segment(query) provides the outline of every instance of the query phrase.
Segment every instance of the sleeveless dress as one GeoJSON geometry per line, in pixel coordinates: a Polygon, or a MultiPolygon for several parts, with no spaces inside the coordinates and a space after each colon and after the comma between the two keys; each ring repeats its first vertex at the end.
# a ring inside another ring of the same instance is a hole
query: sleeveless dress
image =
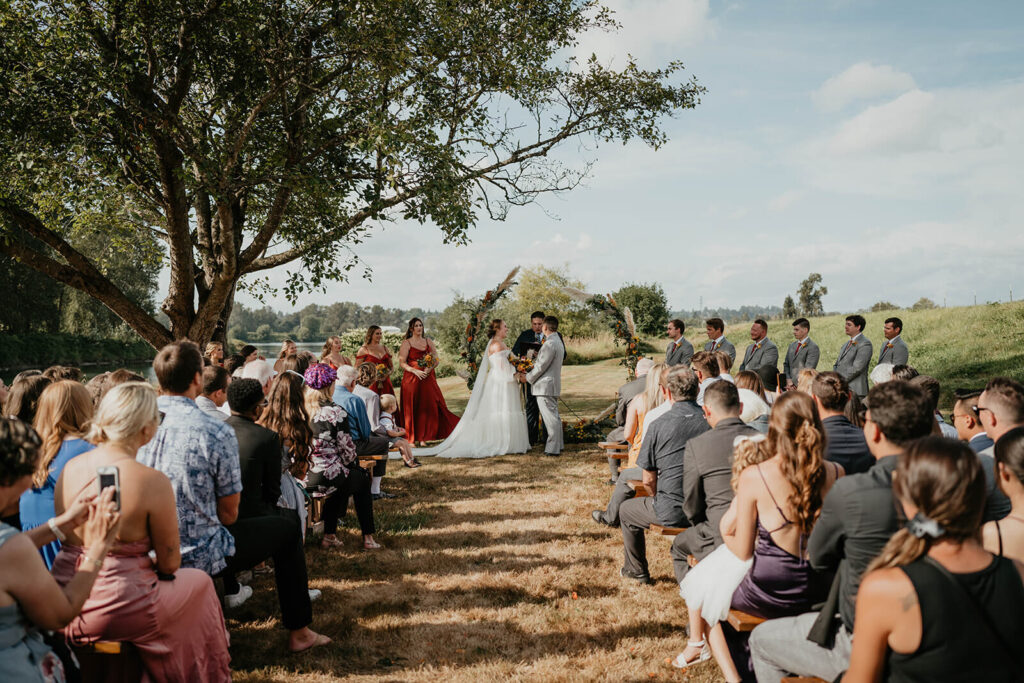
{"type": "MultiPolygon", "coordinates": [[[[212,580],[204,571],[181,567],[170,581],[158,581],[153,563],[148,554],[151,548],[150,540],[145,538],[131,543],[118,543],[104,561],[90,595],[81,612],[64,630],[65,636],[74,643],[86,643],[98,640],[131,641],[138,650],[146,672],[144,680],[161,681],[220,682],[231,678],[226,626],[212,580]]],[[[54,562],[53,577],[62,585],[66,585],[74,575],[84,553],[82,547],[65,544],[54,562]]]]}
{"type": "MultiPolygon", "coordinates": [[[[793,523],[785,515],[767,484],[760,466],[756,465],[757,470],[771,499],[783,521],[782,525],[773,530],[766,529],[758,518],[757,525],[757,537],[750,570],[733,593],[731,608],[767,619],[798,615],[810,611],[813,605],[824,601],[829,587],[828,577],[815,571],[806,559],[794,555],[778,546],[771,535],[793,523]]],[[[749,652],[749,633],[739,633],[729,627],[724,632],[735,664],[744,681],[755,681],[749,652]]],[[[800,546],[804,547],[808,536],[801,533],[800,546]]]]}
{"type": "MultiPolygon", "coordinates": [[[[46,682],[63,682],[65,677],[62,663],[47,644],[45,644],[39,631],[29,623],[19,604],[16,603],[0,607],[0,681],[41,683],[46,682]]],[[[0,523],[0,546],[18,534],[18,530],[4,523],[0,523]]]]}
{"type": "MultiPolygon", "coordinates": [[[[459,422],[459,417],[449,411],[436,379],[436,374],[432,370],[422,381],[411,372],[403,373],[401,396],[401,408],[407,440],[411,442],[436,440],[448,437],[459,422]]],[[[420,350],[410,345],[407,361],[410,366],[417,367],[416,361],[429,353],[427,349],[420,350]]]]}

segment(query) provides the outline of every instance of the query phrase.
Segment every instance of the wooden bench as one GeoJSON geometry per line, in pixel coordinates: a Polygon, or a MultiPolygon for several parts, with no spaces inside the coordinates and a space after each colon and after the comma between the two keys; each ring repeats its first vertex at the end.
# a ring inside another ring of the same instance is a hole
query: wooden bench
{"type": "Polygon", "coordinates": [[[312,531],[319,531],[318,527],[322,527],[322,515],[324,505],[329,498],[336,493],[337,489],[333,486],[326,489],[317,489],[311,490],[303,489],[306,499],[306,524],[307,532],[312,531]]]}
{"type": "Polygon", "coordinates": [[[366,455],[357,457],[361,468],[371,471],[378,461],[384,460],[389,456],[383,455],[366,455]]]}
{"type": "Polygon", "coordinates": [[[829,682],[817,677],[785,677],[781,679],[781,683],[827,683],[829,682]]]}
{"type": "Polygon", "coordinates": [[[79,662],[81,670],[81,680],[100,683],[136,683],[142,679],[144,672],[142,662],[137,650],[131,643],[114,641],[98,641],[90,644],[75,645],[71,648],[79,662]]]}
{"type": "Polygon", "coordinates": [[[651,532],[660,535],[673,537],[681,533],[687,529],[685,528],[666,526],[654,523],[649,526],[651,532]]]}
{"type": "Polygon", "coordinates": [[[650,495],[649,490],[643,482],[639,480],[631,480],[626,482],[631,490],[633,490],[635,497],[646,497],[650,495]]]}
{"type": "Polygon", "coordinates": [[[765,621],[765,619],[736,610],[730,610],[727,621],[735,630],[741,633],[752,631],[758,625],[765,621]]]}
{"type": "Polygon", "coordinates": [[[629,447],[629,443],[605,442],[599,442],[598,446],[604,453],[607,458],[620,460],[628,458],[629,447]]]}

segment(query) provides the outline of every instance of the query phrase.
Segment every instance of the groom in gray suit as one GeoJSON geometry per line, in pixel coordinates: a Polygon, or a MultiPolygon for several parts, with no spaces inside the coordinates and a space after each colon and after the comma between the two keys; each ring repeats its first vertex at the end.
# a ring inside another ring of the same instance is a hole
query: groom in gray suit
{"type": "Polygon", "coordinates": [[[883,333],[887,341],[882,347],[877,364],[888,363],[895,365],[907,365],[909,360],[909,349],[901,337],[903,323],[900,318],[892,317],[884,321],[883,333]]]}
{"type": "Polygon", "coordinates": [[[685,323],[679,319],[673,319],[667,323],[667,334],[671,341],[666,350],[666,359],[665,364],[669,366],[684,364],[688,364],[694,352],[693,346],[683,336],[685,328],[685,323]]]}
{"type": "Polygon", "coordinates": [[[748,370],[756,372],[763,367],[771,367],[776,374],[778,370],[778,362],[779,354],[777,346],[767,338],[767,322],[762,319],[757,319],[753,322],[750,333],[751,344],[746,348],[743,361],[740,367],[740,371],[748,370]]]}
{"type": "Polygon", "coordinates": [[[868,393],[868,368],[873,352],[872,343],[861,333],[866,324],[864,317],[858,314],[846,316],[845,331],[850,339],[841,349],[833,370],[841,375],[849,384],[851,390],[862,400],[868,393]]]}
{"type": "Polygon", "coordinates": [[[565,350],[564,345],[558,332],[558,319],[553,316],[546,316],[543,323],[544,340],[534,363],[534,367],[526,376],[524,381],[532,385],[532,391],[537,400],[539,411],[547,432],[547,440],[545,446],[545,455],[554,456],[560,455],[563,447],[563,431],[558,409],[558,403],[561,387],[561,372],[565,350]]]}

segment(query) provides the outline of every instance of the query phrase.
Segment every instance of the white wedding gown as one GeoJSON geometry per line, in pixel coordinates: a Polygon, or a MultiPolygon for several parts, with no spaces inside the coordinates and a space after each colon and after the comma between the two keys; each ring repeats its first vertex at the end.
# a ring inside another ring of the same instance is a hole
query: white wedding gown
{"type": "Polygon", "coordinates": [[[515,377],[515,370],[508,360],[509,351],[505,349],[490,354],[486,362],[482,363],[467,406],[459,422],[448,438],[436,447],[412,449],[415,456],[425,456],[434,455],[451,458],[482,458],[514,453],[524,453],[529,449],[528,430],[524,411],[521,404],[519,384],[515,377]]]}

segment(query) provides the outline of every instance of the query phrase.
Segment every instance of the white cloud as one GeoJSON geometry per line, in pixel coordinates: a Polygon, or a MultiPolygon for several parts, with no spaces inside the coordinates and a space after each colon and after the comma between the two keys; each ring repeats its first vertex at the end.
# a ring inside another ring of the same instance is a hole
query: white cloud
{"type": "Polygon", "coordinates": [[[904,92],[915,87],[914,79],[908,74],[887,65],[876,66],[868,62],[861,62],[853,65],[841,73],[828,79],[812,96],[817,107],[828,112],[841,110],[851,103],[860,100],[869,100],[904,92]]]}
{"type": "Polygon", "coordinates": [[[643,66],[652,66],[666,56],[679,58],[679,48],[695,46],[714,33],[714,21],[710,18],[710,0],[608,0],[605,5],[614,11],[614,18],[622,27],[616,32],[590,31],[582,36],[575,50],[576,57],[582,64],[594,53],[601,63],[622,66],[627,54],[632,54],[643,66]]]}
{"type": "Polygon", "coordinates": [[[798,190],[790,190],[785,192],[769,201],[768,206],[768,210],[779,212],[784,211],[798,201],[803,197],[803,192],[798,190]]]}

